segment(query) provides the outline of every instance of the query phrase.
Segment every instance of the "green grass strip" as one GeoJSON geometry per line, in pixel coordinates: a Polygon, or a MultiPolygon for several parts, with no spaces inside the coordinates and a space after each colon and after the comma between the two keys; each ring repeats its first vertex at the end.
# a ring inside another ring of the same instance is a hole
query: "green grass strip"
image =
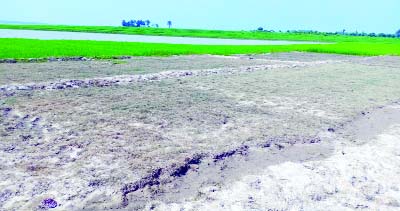
{"type": "Polygon", "coordinates": [[[168,44],[142,43],[122,42],[100,41],[61,40],[47,40],[25,39],[4,38],[0,40],[0,59],[6,59],[10,58],[15,59],[37,58],[60,57],[71,57],[80,56],[96,58],[111,58],[115,56],[162,56],[181,55],[204,54],[224,55],[241,54],[253,54],[277,52],[283,52],[298,51],[307,52],[330,53],[356,55],[368,56],[389,55],[395,55],[400,56],[400,44],[396,43],[354,43],[350,42],[324,45],[295,45],[275,46],[271,45],[261,46],[248,46],[204,45],[168,44]]]}

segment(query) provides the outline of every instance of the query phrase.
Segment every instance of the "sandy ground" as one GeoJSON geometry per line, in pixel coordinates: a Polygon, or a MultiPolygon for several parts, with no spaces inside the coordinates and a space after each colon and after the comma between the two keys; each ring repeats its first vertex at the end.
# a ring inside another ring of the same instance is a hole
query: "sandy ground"
{"type": "MultiPolygon", "coordinates": [[[[202,196],[193,198],[184,202],[167,204],[160,202],[152,202],[147,208],[155,207],[159,210],[358,210],[400,210],[400,184],[399,180],[400,168],[400,104],[383,108],[356,120],[344,128],[340,135],[331,135],[324,138],[330,140],[333,146],[332,150],[326,158],[320,159],[325,156],[315,154],[306,158],[295,161],[282,161],[282,163],[268,165],[264,168],[258,168],[257,172],[245,175],[224,186],[212,185],[202,187],[199,191],[202,192],[202,196]],[[360,127],[369,130],[353,130],[360,127]],[[352,139],[349,138],[348,134],[352,134],[352,139]]],[[[242,164],[247,164],[253,162],[251,157],[242,164]]],[[[293,156],[293,152],[287,152],[286,156],[293,156]]],[[[269,158],[265,156],[263,162],[267,162],[269,158]]],[[[301,153],[303,154],[309,151],[303,149],[301,153]]]]}
{"type": "Polygon", "coordinates": [[[260,210],[332,210],[355,209],[382,210],[399,209],[399,127],[400,59],[396,57],[358,57],[320,54],[285,53],[251,56],[195,56],[152,58],[139,58],[117,61],[57,62],[22,64],[0,64],[0,171],[0,210],[260,210]],[[77,83],[68,86],[71,80],[77,83]]]}

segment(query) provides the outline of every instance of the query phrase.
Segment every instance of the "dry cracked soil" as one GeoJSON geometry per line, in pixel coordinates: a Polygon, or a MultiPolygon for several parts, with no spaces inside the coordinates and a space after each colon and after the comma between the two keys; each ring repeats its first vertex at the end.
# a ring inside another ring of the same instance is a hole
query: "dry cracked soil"
{"type": "Polygon", "coordinates": [[[365,57],[303,53],[278,53],[262,55],[142,57],[120,60],[74,61],[62,61],[35,63],[0,64],[0,210],[11,211],[36,210],[248,210],[400,210],[400,57],[365,57]]]}

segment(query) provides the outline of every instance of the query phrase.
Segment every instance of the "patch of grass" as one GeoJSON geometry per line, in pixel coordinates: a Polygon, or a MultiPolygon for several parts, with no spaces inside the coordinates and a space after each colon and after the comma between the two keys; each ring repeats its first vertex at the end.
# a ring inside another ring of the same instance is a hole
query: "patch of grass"
{"type": "Polygon", "coordinates": [[[111,61],[113,65],[123,64],[127,64],[129,62],[122,60],[113,60],[111,61]]]}
{"type": "Polygon", "coordinates": [[[224,46],[169,44],[141,43],[121,42],[99,41],[55,40],[16,39],[11,38],[0,39],[0,59],[12,58],[23,60],[27,58],[67,57],[82,56],[103,59],[109,59],[118,56],[160,56],[183,55],[208,54],[219,55],[246,54],[299,51],[306,52],[331,53],[370,56],[383,55],[400,55],[400,42],[375,43],[361,42],[351,42],[323,45],[294,45],[276,46],[272,45],[260,46],[224,46]]]}
{"type": "Polygon", "coordinates": [[[9,98],[5,98],[3,102],[1,104],[5,105],[6,106],[12,106],[16,104],[17,102],[17,98],[15,97],[7,97],[9,98]]]}

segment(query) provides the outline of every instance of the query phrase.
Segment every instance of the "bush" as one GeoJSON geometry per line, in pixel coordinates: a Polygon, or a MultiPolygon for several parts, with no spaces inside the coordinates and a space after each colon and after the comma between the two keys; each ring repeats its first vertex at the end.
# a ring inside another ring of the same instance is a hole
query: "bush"
{"type": "Polygon", "coordinates": [[[149,27],[151,22],[149,21],[151,20],[142,21],[144,20],[133,20],[127,21],[123,20],[122,22],[122,26],[127,27],[136,27],[147,26],[149,27]]]}

